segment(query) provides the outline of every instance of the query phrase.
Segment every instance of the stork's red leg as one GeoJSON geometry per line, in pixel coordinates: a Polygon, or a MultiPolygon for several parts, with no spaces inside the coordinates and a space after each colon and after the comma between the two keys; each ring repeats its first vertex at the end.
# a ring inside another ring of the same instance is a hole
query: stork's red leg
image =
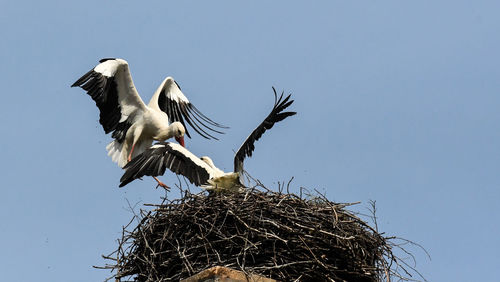
{"type": "Polygon", "coordinates": [[[165,189],[168,190],[170,190],[170,187],[165,184],[158,179],[157,177],[153,177],[158,183],[157,187],[160,186],[165,189]]]}
{"type": "Polygon", "coordinates": [[[135,144],[136,143],[134,143],[129,154],[128,158],[128,162],[132,161],[131,160],[131,157],[134,150],[135,144]]]}

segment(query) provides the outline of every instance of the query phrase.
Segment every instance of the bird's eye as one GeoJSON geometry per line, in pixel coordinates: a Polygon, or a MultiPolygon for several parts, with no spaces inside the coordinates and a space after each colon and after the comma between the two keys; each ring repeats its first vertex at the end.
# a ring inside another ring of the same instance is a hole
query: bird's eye
{"type": "Polygon", "coordinates": [[[179,129],[177,133],[180,137],[181,134],[181,131],[179,129]]]}

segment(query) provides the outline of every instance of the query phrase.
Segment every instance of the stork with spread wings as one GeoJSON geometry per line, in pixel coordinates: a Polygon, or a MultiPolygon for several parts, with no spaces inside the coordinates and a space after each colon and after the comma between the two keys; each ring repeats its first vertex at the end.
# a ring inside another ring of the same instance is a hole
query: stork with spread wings
{"type": "Polygon", "coordinates": [[[245,157],[251,157],[254,149],[254,144],[265,132],[273,127],[275,123],[279,122],[290,116],[295,115],[297,112],[282,112],[294,102],[294,100],[290,100],[291,94],[284,98],[283,93],[278,97],[276,91],[273,86],[275,98],[274,106],[271,112],[258,127],[254,129],[241,146],[234,157],[234,172],[225,172],[216,167],[213,162],[209,157],[203,157],[199,158],[185,148],[175,143],[169,142],[160,142],[152,146],[136,157],[123,168],[126,170],[120,181],[120,188],[134,180],[143,176],[156,176],[163,175],[167,168],[176,174],[183,175],[192,183],[203,188],[221,190],[236,190],[244,186],[242,181],[243,165],[245,157]]]}

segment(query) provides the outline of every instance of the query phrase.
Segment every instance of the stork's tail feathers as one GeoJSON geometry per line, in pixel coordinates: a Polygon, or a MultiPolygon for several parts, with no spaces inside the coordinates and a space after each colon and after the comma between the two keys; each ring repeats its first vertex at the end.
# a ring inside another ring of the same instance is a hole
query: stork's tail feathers
{"type": "Polygon", "coordinates": [[[116,142],[118,141],[114,140],[107,145],[106,148],[108,152],[108,156],[110,156],[111,157],[113,162],[116,162],[122,169],[127,163],[127,151],[124,147],[124,143],[116,142]]]}

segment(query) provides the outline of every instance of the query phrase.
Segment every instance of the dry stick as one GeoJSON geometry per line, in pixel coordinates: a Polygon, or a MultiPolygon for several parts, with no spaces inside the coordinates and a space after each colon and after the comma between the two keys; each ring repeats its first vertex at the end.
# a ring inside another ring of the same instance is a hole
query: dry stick
{"type": "Polygon", "coordinates": [[[259,266],[252,268],[255,269],[263,269],[267,270],[272,269],[278,269],[290,266],[300,264],[304,264],[311,263],[314,261],[310,260],[308,261],[304,261],[292,262],[280,265],[270,266],[259,266]]]}
{"type": "Polygon", "coordinates": [[[299,238],[303,243],[304,245],[309,251],[316,261],[318,263],[323,267],[326,269],[328,269],[322,262],[318,260],[318,259],[314,253],[309,247],[302,237],[300,235],[299,238]]]}

